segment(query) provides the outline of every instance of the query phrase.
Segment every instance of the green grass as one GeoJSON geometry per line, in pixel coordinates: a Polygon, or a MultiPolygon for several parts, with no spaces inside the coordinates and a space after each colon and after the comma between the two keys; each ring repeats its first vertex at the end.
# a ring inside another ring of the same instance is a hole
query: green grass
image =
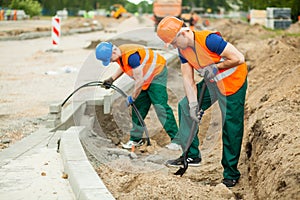
{"type": "Polygon", "coordinates": [[[264,26],[262,27],[270,33],[264,35],[259,38],[263,39],[270,38],[274,38],[280,36],[296,37],[300,37],[300,33],[289,33],[285,30],[279,29],[273,29],[275,30],[266,27],[264,26]]]}
{"type": "Polygon", "coordinates": [[[300,37],[300,33],[285,33],[284,35],[286,36],[295,37],[300,37]]]}

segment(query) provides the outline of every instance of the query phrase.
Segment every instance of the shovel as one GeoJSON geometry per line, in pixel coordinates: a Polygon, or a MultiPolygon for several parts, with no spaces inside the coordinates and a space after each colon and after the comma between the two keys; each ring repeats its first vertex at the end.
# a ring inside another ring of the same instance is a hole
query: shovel
{"type": "MultiPolygon", "coordinates": [[[[196,134],[196,132],[195,131],[198,125],[198,123],[197,122],[193,120],[193,121],[190,134],[188,138],[187,142],[183,156],[183,169],[181,166],[179,170],[174,173],[174,175],[178,175],[182,176],[186,171],[188,167],[188,161],[187,163],[188,154],[191,144],[196,134]]],[[[202,87],[200,95],[198,101],[198,105],[197,112],[200,111],[202,104],[205,91],[207,87],[206,83],[204,80],[202,87]]],[[[200,116],[199,123],[201,122],[202,116],[201,114],[200,116]]]]}

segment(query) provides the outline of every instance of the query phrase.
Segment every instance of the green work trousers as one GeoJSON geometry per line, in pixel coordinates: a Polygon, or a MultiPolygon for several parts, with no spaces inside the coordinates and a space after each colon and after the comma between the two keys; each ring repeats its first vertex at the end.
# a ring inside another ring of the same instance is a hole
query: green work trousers
{"type": "MultiPolygon", "coordinates": [[[[244,110],[245,98],[247,87],[247,79],[242,87],[234,94],[229,96],[225,96],[221,94],[215,83],[209,83],[206,91],[204,95],[202,107],[204,111],[210,107],[214,102],[218,101],[219,105],[222,115],[222,139],[223,143],[222,160],[221,162],[224,169],[223,174],[224,178],[233,179],[239,179],[240,173],[237,168],[239,158],[240,154],[243,135],[244,127],[244,110]]],[[[191,131],[192,124],[192,120],[189,113],[189,103],[187,97],[185,97],[178,103],[179,125],[179,131],[176,140],[181,140],[181,146],[185,149],[187,138],[191,131]]],[[[188,153],[188,156],[192,158],[201,157],[199,149],[199,139],[197,135],[199,130],[197,125],[197,130],[194,130],[195,138],[194,138],[188,153]]],[[[197,92],[199,97],[203,81],[202,81],[197,84],[197,92]]]]}
{"type": "MultiPolygon", "coordinates": [[[[173,112],[171,108],[168,104],[167,83],[167,79],[168,71],[166,66],[163,71],[159,75],[155,76],[147,90],[142,90],[138,97],[134,103],[139,111],[144,120],[150,108],[151,104],[153,105],[158,118],[163,127],[172,140],[178,132],[178,128],[173,112]]],[[[143,136],[144,129],[141,125],[135,112],[132,110],[132,128],[130,132],[130,140],[135,141],[139,141],[143,136]]]]}

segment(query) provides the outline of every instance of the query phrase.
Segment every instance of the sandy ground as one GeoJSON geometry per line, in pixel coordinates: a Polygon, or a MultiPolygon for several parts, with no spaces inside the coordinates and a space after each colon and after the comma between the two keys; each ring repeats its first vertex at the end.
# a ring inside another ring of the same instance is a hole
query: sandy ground
{"type": "MultiPolygon", "coordinates": [[[[300,122],[300,85],[299,81],[300,71],[300,36],[300,23],[294,24],[288,30],[279,32],[267,30],[259,26],[250,26],[244,22],[225,20],[211,22],[212,28],[221,32],[224,37],[244,53],[250,70],[248,79],[249,83],[246,104],[245,129],[243,147],[239,165],[242,175],[240,182],[235,188],[228,189],[220,182],[222,178],[220,130],[216,127],[214,145],[209,147],[209,151],[205,151],[209,143],[206,135],[200,135],[200,138],[207,138],[200,148],[204,152],[202,165],[197,168],[190,167],[182,178],[172,175],[178,169],[161,170],[142,172],[138,171],[134,173],[120,170],[104,165],[97,166],[97,172],[116,199],[161,199],[300,199],[300,140],[299,136],[300,122]]],[[[78,34],[62,37],[61,44],[62,53],[46,52],[51,48],[51,38],[41,38],[32,40],[12,41],[0,41],[0,48],[1,55],[0,80],[1,96],[0,119],[0,146],[4,148],[31,133],[43,125],[47,117],[49,103],[61,102],[74,88],[78,73],[86,58],[92,53],[92,49],[84,49],[91,41],[109,37],[109,33],[102,31],[83,34],[78,34]]],[[[168,142],[165,134],[157,122],[152,123],[149,116],[147,123],[154,127],[152,140],[157,141],[164,141],[157,144],[157,150],[168,142]]],[[[205,134],[210,128],[218,125],[218,121],[212,121],[211,116],[218,115],[218,108],[212,108],[204,117],[200,130],[201,134],[205,134]]],[[[131,27],[127,20],[119,21],[108,21],[108,19],[99,20],[113,31],[114,25],[129,29],[131,27]]],[[[170,98],[170,104],[177,116],[177,98],[170,98]]],[[[7,36],[8,32],[3,30],[1,25],[1,35],[7,36]]],[[[180,81],[173,81],[172,84],[176,84],[180,87],[180,81]]],[[[169,91],[171,97],[175,96],[169,91]]]]}

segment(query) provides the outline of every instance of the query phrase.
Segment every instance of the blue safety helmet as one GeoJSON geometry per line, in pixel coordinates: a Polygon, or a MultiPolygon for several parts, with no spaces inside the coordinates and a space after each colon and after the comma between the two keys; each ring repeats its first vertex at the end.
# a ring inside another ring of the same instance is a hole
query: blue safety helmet
{"type": "Polygon", "coordinates": [[[99,43],[96,47],[96,52],[95,50],[96,57],[97,59],[102,61],[102,63],[104,66],[108,66],[110,62],[112,55],[112,51],[113,47],[112,43],[108,42],[103,42],[99,43]]]}

